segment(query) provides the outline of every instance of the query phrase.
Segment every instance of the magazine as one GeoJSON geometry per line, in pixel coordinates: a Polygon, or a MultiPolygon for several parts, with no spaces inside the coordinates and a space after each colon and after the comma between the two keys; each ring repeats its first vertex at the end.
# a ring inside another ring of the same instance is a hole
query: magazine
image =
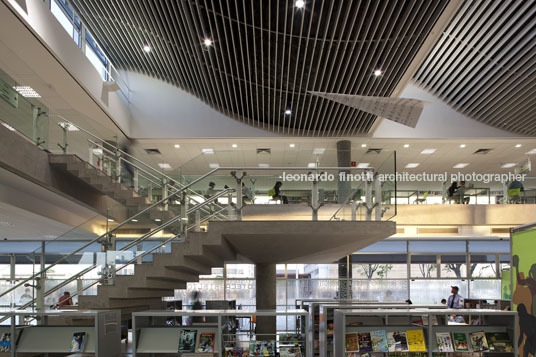
{"type": "Polygon", "coordinates": [[[195,352],[196,335],[196,331],[194,330],[181,330],[180,333],[179,342],[179,346],[178,351],[180,352],[191,353],[195,352]]]}
{"type": "Polygon", "coordinates": [[[387,352],[389,351],[387,343],[387,339],[386,332],[385,330],[375,330],[370,332],[373,352],[387,352]]]}
{"type": "Polygon", "coordinates": [[[357,333],[347,333],[345,337],[345,351],[348,352],[359,352],[358,335],[357,333]]]}
{"type": "Polygon", "coordinates": [[[213,332],[200,332],[199,335],[196,351],[196,353],[214,353],[215,339],[215,333],[213,332]]]}
{"type": "Polygon", "coordinates": [[[387,341],[389,352],[406,352],[408,351],[408,347],[406,333],[402,331],[403,332],[399,332],[395,331],[396,332],[391,332],[387,333],[387,341]]]}
{"type": "Polygon", "coordinates": [[[282,333],[280,334],[279,335],[279,344],[288,345],[298,345],[303,339],[301,335],[299,334],[286,333],[282,333]]]}
{"type": "Polygon", "coordinates": [[[363,333],[358,334],[359,352],[365,353],[370,352],[372,352],[371,334],[367,332],[363,333]]]}
{"type": "Polygon", "coordinates": [[[452,339],[449,332],[437,332],[436,335],[437,347],[439,352],[454,352],[454,348],[452,343],[452,339]]]}
{"type": "Polygon", "coordinates": [[[3,333],[0,339],[0,352],[10,352],[11,346],[11,333],[3,333]]]}
{"type": "Polygon", "coordinates": [[[275,345],[275,341],[250,341],[250,345],[249,354],[251,356],[264,356],[266,357],[271,356],[275,356],[276,350],[275,345]]]}
{"type": "Polygon", "coordinates": [[[484,332],[475,332],[469,334],[469,338],[470,338],[473,351],[476,352],[487,351],[488,349],[488,345],[486,337],[484,332]]]}
{"type": "Polygon", "coordinates": [[[455,351],[464,352],[468,352],[469,350],[470,352],[466,334],[464,333],[454,333],[452,334],[454,346],[455,351]]]}
{"type": "Polygon", "coordinates": [[[295,346],[293,347],[280,347],[279,349],[280,357],[302,357],[302,355],[300,347],[295,346]]]}
{"type": "Polygon", "coordinates": [[[418,329],[420,330],[410,330],[406,331],[407,341],[407,343],[409,347],[409,351],[414,352],[426,352],[426,346],[424,338],[423,330],[418,329]]]}
{"type": "Polygon", "coordinates": [[[486,333],[486,336],[488,344],[489,350],[495,352],[513,352],[513,347],[508,333],[486,333]]]}
{"type": "Polygon", "coordinates": [[[85,339],[86,337],[86,333],[84,332],[77,332],[73,334],[69,352],[83,352],[85,339]]]}

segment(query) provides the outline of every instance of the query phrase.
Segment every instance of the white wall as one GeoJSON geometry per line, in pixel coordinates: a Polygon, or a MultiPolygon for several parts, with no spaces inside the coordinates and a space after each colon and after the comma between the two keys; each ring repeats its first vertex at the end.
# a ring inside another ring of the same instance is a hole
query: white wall
{"type": "Polygon", "coordinates": [[[280,136],[273,133],[244,124],[217,111],[194,96],[182,90],[175,86],[149,76],[132,72],[121,72],[122,77],[126,78],[132,91],[130,97],[129,109],[131,117],[131,138],[188,138],[243,137],[271,137],[280,136]]]}
{"type": "Polygon", "coordinates": [[[423,100],[430,103],[424,109],[415,129],[383,118],[371,137],[380,138],[468,138],[491,137],[519,137],[519,135],[495,128],[482,123],[468,117],[456,111],[450,107],[444,102],[425,90],[410,82],[399,96],[402,98],[410,98],[423,100]]]}

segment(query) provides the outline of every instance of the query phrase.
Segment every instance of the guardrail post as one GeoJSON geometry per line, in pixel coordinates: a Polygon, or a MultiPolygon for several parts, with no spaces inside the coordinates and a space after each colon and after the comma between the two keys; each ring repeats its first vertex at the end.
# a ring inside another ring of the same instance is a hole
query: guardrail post
{"type": "Polygon", "coordinates": [[[65,154],[67,153],[68,141],[67,134],[68,136],[68,131],[67,124],[58,123],[59,127],[62,129],[63,133],[63,144],[57,143],[57,144],[62,150],[63,154],[65,154]]]}
{"type": "Polygon", "coordinates": [[[246,176],[247,172],[237,171],[232,171],[231,174],[235,179],[236,181],[237,205],[236,203],[236,219],[240,221],[242,218],[243,198],[243,194],[242,179],[246,176]]]}
{"type": "Polygon", "coordinates": [[[180,213],[180,229],[182,237],[184,240],[186,238],[188,223],[188,218],[187,214],[188,208],[187,192],[182,190],[180,204],[181,202],[180,213]]]}
{"type": "Polygon", "coordinates": [[[372,206],[373,206],[372,199],[372,182],[367,179],[366,183],[365,184],[365,199],[366,217],[366,221],[370,221],[371,220],[372,206]]]}
{"type": "Polygon", "coordinates": [[[382,217],[382,183],[379,178],[379,177],[378,173],[377,175],[376,173],[374,181],[375,185],[375,215],[375,220],[377,221],[381,221],[382,217]]]}
{"type": "Polygon", "coordinates": [[[507,204],[508,202],[508,186],[506,182],[503,182],[503,204],[507,204]]]}
{"type": "MultiPolygon", "coordinates": [[[[148,183],[147,194],[148,199],[149,197],[150,202],[154,201],[153,200],[152,187],[152,183],[148,183]]],[[[136,185],[135,184],[135,189],[137,189],[136,185]]]]}
{"type": "Polygon", "coordinates": [[[351,204],[351,220],[353,221],[357,221],[357,209],[358,205],[356,201],[352,201],[351,204]]]}
{"type": "Polygon", "coordinates": [[[228,203],[227,207],[228,215],[228,219],[232,221],[233,220],[235,220],[235,214],[232,199],[232,192],[229,192],[228,195],[228,203]]]}
{"type": "Polygon", "coordinates": [[[196,210],[198,211],[195,211],[195,224],[194,231],[196,232],[200,232],[201,230],[200,225],[201,223],[201,219],[200,210],[196,210]]]}
{"type": "Polygon", "coordinates": [[[90,141],[89,145],[88,154],[88,159],[89,163],[91,166],[95,166],[94,163],[94,158],[93,145],[90,141]]]}
{"type": "MultiPolygon", "coordinates": [[[[164,198],[168,196],[168,190],[167,179],[164,177],[162,180],[162,198],[164,198]]],[[[168,211],[169,205],[169,200],[165,200],[164,203],[164,211],[168,211]]],[[[181,202],[181,206],[182,206],[186,205],[186,201],[185,199],[183,204],[183,202],[181,202]]],[[[183,194],[184,196],[184,191],[183,194]]]]}
{"type": "MultiPolygon", "coordinates": [[[[312,180],[311,199],[312,217],[313,222],[318,220],[318,212],[319,208],[324,204],[320,203],[319,202],[319,198],[318,181],[318,177],[315,177],[313,181],[312,180]]],[[[315,170],[315,175],[317,174],[315,170]]]]}
{"type": "Polygon", "coordinates": [[[122,160],[120,152],[117,152],[116,155],[117,155],[116,166],[116,179],[118,183],[121,183],[121,173],[122,169],[121,164],[121,160],[122,160]]]}
{"type": "MultiPolygon", "coordinates": [[[[139,188],[139,172],[137,168],[133,168],[133,179],[132,177],[133,183],[133,188],[136,193],[138,192],[139,188]]],[[[152,192],[151,190],[151,194],[152,196],[152,192]]]]}

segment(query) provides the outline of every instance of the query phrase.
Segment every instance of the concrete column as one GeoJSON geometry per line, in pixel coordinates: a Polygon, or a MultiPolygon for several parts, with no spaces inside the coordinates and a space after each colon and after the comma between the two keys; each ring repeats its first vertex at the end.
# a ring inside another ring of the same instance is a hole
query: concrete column
{"type": "MultiPolygon", "coordinates": [[[[347,140],[342,140],[337,142],[337,163],[338,167],[350,167],[351,163],[351,141],[347,140]]],[[[343,203],[351,193],[351,181],[339,181],[340,173],[343,172],[348,176],[351,172],[348,170],[339,170],[337,178],[338,180],[338,203],[343,203]]]]}
{"type": "Polygon", "coordinates": [[[340,299],[352,299],[352,288],[351,284],[352,272],[350,264],[350,257],[346,256],[338,261],[338,266],[339,288],[339,293],[338,295],[340,299]]]}
{"type": "MultiPolygon", "coordinates": [[[[276,264],[256,264],[256,310],[276,310],[276,264]]],[[[271,334],[271,336],[257,336],[257,340],[274,340],[276,332],[276,316],[262,317],[257,316],[256,333],[259,334],[271,334]]]]}

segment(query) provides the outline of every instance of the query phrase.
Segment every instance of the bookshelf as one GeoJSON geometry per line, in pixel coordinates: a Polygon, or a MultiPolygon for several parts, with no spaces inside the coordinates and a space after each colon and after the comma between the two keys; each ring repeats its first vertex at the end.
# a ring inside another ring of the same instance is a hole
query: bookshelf
{"type": "Polygon", "coordinates": [[[75,333],[85,333],[85,336],[82,353],[93,354],[99,357],[110,357],[119,355],[121,348],[121,310],[54,310],[41,312],[23,311],[1,311],[0,316],[9,317],[10,326],[4,326],[0,329],[2,333],[8,332],[15,338],[11,338],[11,347],[9,352],[4,352],[5,355],[15,356],[19,354],[46,353],[70,353],[71,342],[75,333]],[[17,320],[22,321],[30,316],[38,320],[38,325],[31,325],[17,324],[17,320]]]}
{"type": "MultiPolygon", "coordinates": [[[[352,342],[352,334],[369,333],[373,331],[384,330],[389,337],[389,333],[404,332],[421,330],[426,351],[420,352],[409,348],[409,354],[421,353],[430,357],[438,353],[447,354],[452,352],[439,352],[435,333],[447,333],[451,338],[456,334],[464,335],[469,345],[467,351],[463,352],[459,350],[454,353],[468,355],[476,352],[491,356],[500,354],[518,357],[517,345],[518,327],[518,321],[517,312],[496,310],[450,309],[435,310],[429,309],[381,309],[377,310],[365,309],[334,310],[334,357],[344,357],[348,355],[346,348],[347,344],[346,335],[350,333],[348,341],[352,342]],[[512,347],[512,352],[475,351],[471,346],[471,334],[481,333],[488,334],[496,334],[500,333],[507,334],[512,347]],[[467,321],[478,322],[478,325],[452,323],[447,320],[450,315],[464,316],[467,321]]],[[[396,353],[408,353],[405,351],[397,351],[396,353]]],[[[377,354],[379,352],[369,352],[377,354]]]]}
{"type": "MultiPolygon", "coordinates": [[[[264,336],[256,335],[251,331],[243,332],[239,330],[227,328],[227,321],[243,318],[249,319],[253,316],[260,317],[266,316],[281,317],[306,317],[307,312],[301,309],[284,311],[270,310],[198,310],[150,311],[136,312],[132,314],[132,357],[142,353],[155,354],[177,354],[179,350],[179,342],[182,331],[195,332],[197,338],[202,332],[214,334],[215,340],[213,353],[196,353],[198,342],[193,352],[182,352],[183,356],[201,357],[212,356],[224,357],[225,348],[237,347],[240,343],[244,349],[249,348],[249,341],[262,340],[277,341],[277,335],[264,336]],[[175,317],[179,320],[187,320],[192,317],[192,324],[187,326],[165,326],[159,323],[163,317],[175,317]]],[[[302,335],[304,339],[301,339],[300,345],[304,350],[302,354],[309,357],[306,345],[306,336],[302,335]]],[[[284,345],[279,342],[274,347],[278,349],[284,345]]]]}

